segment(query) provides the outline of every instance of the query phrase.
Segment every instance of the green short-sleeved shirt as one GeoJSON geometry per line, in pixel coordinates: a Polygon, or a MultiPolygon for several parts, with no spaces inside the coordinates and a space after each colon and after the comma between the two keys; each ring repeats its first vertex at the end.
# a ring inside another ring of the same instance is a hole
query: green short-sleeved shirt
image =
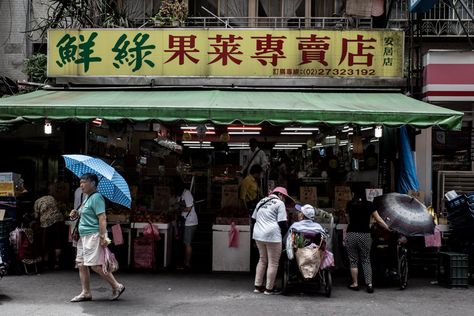
{"type": "Polygon", "coordinates": [[[80,210],[81,216],[79,224],[79,235],[84,236],[95,233],[99,233],[99,222],[98,215],[105,213],[105,203],[104,199],[100,193],[94,193],[86,200],[80,210]]]}

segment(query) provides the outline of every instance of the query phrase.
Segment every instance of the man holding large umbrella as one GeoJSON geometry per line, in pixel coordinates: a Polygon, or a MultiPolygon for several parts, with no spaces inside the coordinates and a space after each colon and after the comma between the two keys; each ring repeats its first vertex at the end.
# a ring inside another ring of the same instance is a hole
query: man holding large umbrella
{"type": "Polygon", "coordinates": [[[112,288],[112,293],[111,300],[117,300],[125,289],[124,285],[118,282],[111,272],[105,273],[103,268],[105,255],[105,249],[110,241],[107,237],[107,222],[105,210],[105,202],[102,192],[112,201],[118,202],[123,205],[130,206],[130,200],[126,198],[130,196],[128,186],[120,175],[115,175],[115,170],[101,160],[86,156],[78,155],[64,155],[66,167],[80,177],[80,187],[83,193],[88,196],[78,210],[72,210],[70,214],[71,219],[79,217],[78,222],[78,233],[76,263],[78,267],[81,282],[82,290],[80,294],[71,299],[71,302],[89,301],[93,299],[90,288],[90,274],[89,267],[109,283],[112,288]],[[121,182],[117,185],[118,177],[121,182]]]}

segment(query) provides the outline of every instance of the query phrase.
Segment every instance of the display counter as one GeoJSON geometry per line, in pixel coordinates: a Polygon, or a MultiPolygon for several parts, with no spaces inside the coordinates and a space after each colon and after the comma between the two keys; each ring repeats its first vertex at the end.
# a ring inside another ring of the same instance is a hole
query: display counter
{"type": "Polygon", "coordinates": [[[213,233],[212,256],[212,271],[231,271],[250,272],[250,225],[236,225],[236,227],[239,231],[239,247],[228,247],[229,241],[229,233],[232,225],[212,225],[213,233]]]}
{"type": "MultiPolygon", "coordinates": [[[[160,234],[163,234],[164,241],[163,258],[163,267],[165,268],[169,266],[171,261],[171,256],[172,234],[173,226],[169,223],[151,223],[159,229],[160,234]]],[[[131,229],[136,229],[136,236],[140,235],[138,234],[150,223],[142,222],[133,222],[130,224],[131,229]]],[[[128,263],[130,267],[130,258],[131,246],[129,246],[129,256],[128,254],[129,261],[128,263]]],[[[130,236],[129,238],[129,245],[132,244],[130,236]]]]}

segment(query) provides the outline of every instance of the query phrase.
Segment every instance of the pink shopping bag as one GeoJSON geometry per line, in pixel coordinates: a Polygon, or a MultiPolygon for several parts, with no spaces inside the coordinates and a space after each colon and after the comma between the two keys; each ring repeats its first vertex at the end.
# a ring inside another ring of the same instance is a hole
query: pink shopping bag
{"type": "Polygon", "coordinates": [[[123,236],[120,224],[115,224],[117,225],[113,225],[111,229],[112,231],[113,241],[116,246],[121,245],[124,243],[123,236]]]}
{"type": "Polygon", "coordinates": [[[239,246],[239,231],[236,226],[234,222],[231,223],[231,228],[229,232],[229,241],[228,246],[229,248],[233,247],[238,248],[239,246]]]}
{"type": "Polygon", "coordinates": [[[433,235],[426,235],[425,238],[425,247],[441,247],[441,234],[440,230],[436,227],[433,235]]]}

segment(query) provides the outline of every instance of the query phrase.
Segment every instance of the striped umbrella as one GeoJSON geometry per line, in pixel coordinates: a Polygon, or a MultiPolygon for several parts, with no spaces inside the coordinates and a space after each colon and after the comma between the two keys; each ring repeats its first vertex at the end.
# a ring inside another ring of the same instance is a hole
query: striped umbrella
{"type": "Polygon", "coordinates": [[[111,166],[100,159],[84,155],[63,155],[67,168],[79,177],[86,173],[92,173],[97,175],[99,180],[97,191],[112,202],[122,205],[128,208],[131,208],[131,197],[129,187],[124,178],[111,166]]]}

